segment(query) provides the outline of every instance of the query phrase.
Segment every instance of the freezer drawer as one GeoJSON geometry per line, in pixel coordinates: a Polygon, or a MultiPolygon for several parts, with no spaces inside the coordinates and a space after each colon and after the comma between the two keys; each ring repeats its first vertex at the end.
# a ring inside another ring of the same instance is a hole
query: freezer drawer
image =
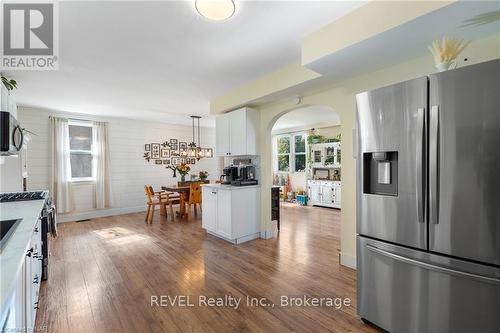
{"type": "Polygon", "coordinates": [[[490,61],[430,76],[429,158],[429,247],[431,251],[493,264],[500,266],[500,115],[500,59],[490,61]]]}
{"type": "Polygon", "coordinates": [[[467,332],[500,332],[500,317],[498,313],[500,306],[500,268],[472,263],[410,249],[358,236],[357,242],[358,292],[358,315],[390,332],[427,332],[452,333],[467,332]]]}

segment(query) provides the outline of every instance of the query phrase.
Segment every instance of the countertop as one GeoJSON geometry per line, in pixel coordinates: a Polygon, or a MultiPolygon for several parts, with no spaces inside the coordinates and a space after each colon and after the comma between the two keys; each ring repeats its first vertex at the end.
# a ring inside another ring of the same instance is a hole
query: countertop
{"type": "Polygon", "coordinates": [[[214,188],[222,190],[238,190],[252,188],[259,188],[262,186],[258,184],[257,185],[239,186],[228,185],[218,184],[203,184],[200,186],[205,187],[207,187],[214,188]]]}
{"type": "Polygon", "coordinates": [[[25,259],[25,255],[31,240],[35,225],[42,210],[45,200],[34,200],[30,201],[24,201],[0,203],[0,220],[18,219],[22,219],[6,243],[4,248],[0,253],[0,303],[2,309],[4,307],[5,302],[10,295],[11,289],[16,276],[25,259]]]}

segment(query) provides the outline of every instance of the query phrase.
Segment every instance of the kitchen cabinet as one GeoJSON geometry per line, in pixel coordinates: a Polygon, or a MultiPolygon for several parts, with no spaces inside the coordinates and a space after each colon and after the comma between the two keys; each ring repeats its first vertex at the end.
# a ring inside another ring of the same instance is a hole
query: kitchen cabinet
{"type": "Polygon", "coordinates": [[[7,89],[3,84],[0,84],[0,106],[2,111],[7,111],[12,114],[16,119],[17,117],[17,105],[14,99],[7,89]]]}
{"type": "Polygon", "coordinates": [[[0,295],[1,299],[0,310],[0,331],[11,332],[22,330],[32,332],[34,328],[38,307],[43,258],[42,253],[42,243],[41,214],[44,202],[40,200],[32,201],[5,203],[0,204],[0,216],[3,220],[15,218],[21,219],[21,221],[3,248],[0,258],[0,267],[2,267],[2,278],[0,282],[2,291],[0,295]]]}
{"type": "Polygon", "coordinates": [[[214,232],[216,232],[217,225],[216,220],[217,222],[217,190],[205,187],[202,187],[202,227],[207,230],[214,232]],[[205,202],[211,204],[204,204],[205,202]]]}
{"type": "Polygon", "coordinates": [[[331,143],[327,143],[313,144],[311,147],[312,155],[313,167],[320,168],[340,168],[341,164],[341,142],[333,142],[331,143]]]}
{"type": "Polygon", "coordinates": [[[260,186],[252,186],[240,187],[216,184],[202,185],[202,226],[209,233],[235,244],[239,244],[260,237],[260,186]]]}
{"type": "Polygon", "coordinates": [[[309,180],[308,185],[309,205],[317,206],[321,206],[335,208],[341,208],[341,182],[337,181],[331,181],[309,180]]]}
{"type": "Polygon", "coordinates": [[[258,155],[258,142],[259,114],[257,110],[246,108],[242,108],[216,117],[216,156],[231,156],[254,155],[258,155]]]}

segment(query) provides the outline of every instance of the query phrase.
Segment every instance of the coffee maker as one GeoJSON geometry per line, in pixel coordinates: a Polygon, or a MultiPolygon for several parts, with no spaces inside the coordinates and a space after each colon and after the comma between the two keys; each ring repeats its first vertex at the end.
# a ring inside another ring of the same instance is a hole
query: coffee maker
{"type": "Polygon", "coordinates": [[[225,185],[229,185],[238,178],[238,167],[234,166],[228,166],[223,169],[223,173],[220,177],[220,179],[221,183],[225,185]]]}
{"type": "Polygon", "coordinates": [[[230,185],[239,186],[243,186],[256,185],[259,183],[258,182],[255,178],[255,166],[252,164],[240,164],[238,167],[238,177],[230,183],[232,184],[230,185]]]}

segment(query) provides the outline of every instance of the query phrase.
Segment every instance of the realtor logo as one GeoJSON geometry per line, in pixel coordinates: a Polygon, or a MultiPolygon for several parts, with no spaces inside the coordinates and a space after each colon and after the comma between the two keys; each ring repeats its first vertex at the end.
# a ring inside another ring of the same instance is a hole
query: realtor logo
{"type": "Polygon", "coordinates": [[[58,69],[58,64],[57,7],[57,3],[48,1],[31,3],[17,1],[15,2],[7,2],[2,4],[2,25],[3,29],[2,40],[2,56],[0,69],[5,70],[49,70],[58,69]]]}

